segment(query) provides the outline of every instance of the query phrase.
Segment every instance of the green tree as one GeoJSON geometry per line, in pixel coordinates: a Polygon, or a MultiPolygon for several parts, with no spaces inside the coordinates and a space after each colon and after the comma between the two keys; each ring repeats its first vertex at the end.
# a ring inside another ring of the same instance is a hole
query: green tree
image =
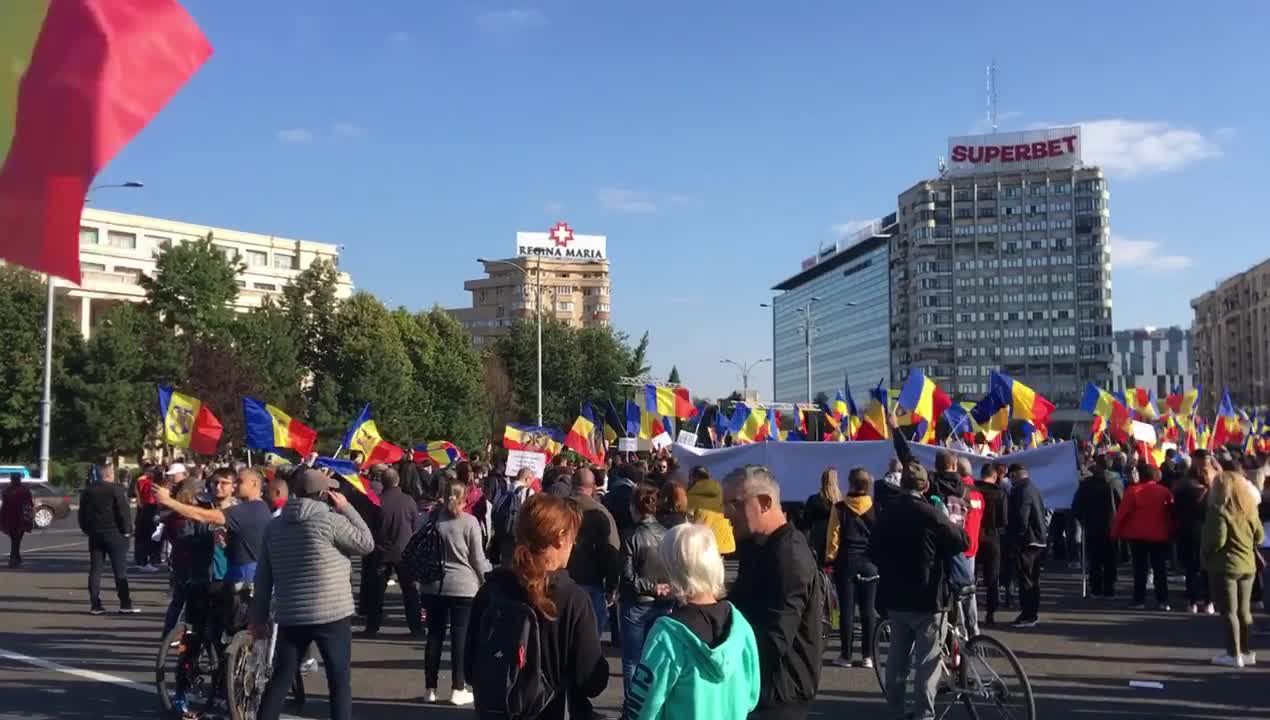
{"type": "Polygon", "coordinates": [[[239,360],[253,367],[258,374],[260,399],[280,407],[293,416],[308,424],[304,416],[307,410],[307,401],[302,386],[305,370],[300,361],[300,345],[290,319],[284,309],[267,301],[263,306],[244,314],[239,313],[231,327],[232,351],[239,360]]]}
{"type": "MultiPolygon", "coordinates": [[[[5,358],[0,363],[0,458],[32,463],[38,456],[39,423],[44,361],[47,286],[39,276],[16,266],[0,265],[0,344],[5,358]]],[[[66,381],[79,363],[82,352],[82,339],[63,298],[55,305],[53,358],[54,442],[63,438],[59,428],[65,427],[71,394],[66,381]]]]}
{"type": "Polygon", "coordinates": [[[483,449],[486,438],[486,396],[482,383],[484,372],[480,354],[473,345],[471,337],[460,323],[439,307],[435,307],[428,313],[417,316],[421,324],[427,326],[437,341],[437,351],[433,355],[432,367],[426,377],[416,376],[416,384],[430,386],[429,395],[435,417],[431,426],[426,429],[433,435],[425,439],[447,439],[468,450],[483,449]]]}
{"type": "Polygon", "coordinates": [[[672,368],[669,374],[667,382],[673,384],[680,384],[681,382],[679,372],[676,365],[672,365],[672,368]]]}
{"type": "Polygon", "coordinates": [[[147,293],[146,308],[168,328],[180,330],[189,340],[201,340],[218,336],[225,333],[234,320],[234,304],[238,296],[237,276],[246,266],[229,259],[213,244],[211,233],[199,241],[163,245],[156,261],[156,270],[153,276],[141,276],[140,283],[147,293]]]}
{"type": "Polygon", "coordinates": [[[652,369],[647,363],[647,351],[650,343],[649,334],[646,330],[634,349],[631,353],[630,361],[628,365],[627,372],[628,376],[638,377],[646,374],[652,369]]]}
{"type": "Polygon", "coordinates": [[[334,338],[334,331],[339,302],[336,298],[336,289],[339,279],[338,270],[332,262],[320,258],[315,260],[289,284],[284,286],[281,307],[289,321],[298,343],[299,359],[303,367],[311,371],[322,370],[322,359],[326,356],[325,349],[334,338]]]}
{"type": "Polygon", "coordinates": [[[599,407],[605,407],[609,400],[624,397],[624,389],[616,383],[626,373],[632,362],[632,352],[624,343],[624,336],[606,327],[593,327],[576,330],[578,350],[582,360],[580,392],[574,407],[583,400],[590,400],[599,407]]]}
{"type": "Polygon", "coordinates": [[[187,374],[185,347],[152,316],[136,305],[125,303],[107,309],[84,348],[83,359],[69,385],[73,390],[72,406],[75,417],[62,431],[73,429],[81,455],[95,456],[121,454],[131,455],[140,449],[159,421],[156,394],[156,385],[180,382],[187,374]]]}
{"type": "Polygon", "coordinates": [[[319,392],[331,393],[333,409],[324,426],[314,426],[327,438],[341,438],[349,423],[366,402],[372,403],[373,417],[380,432],[387,440],[398,443],[408,442],[416,430],[410,426],[410,408],[415,378],[413,368],[396,322],[385,306],[369,293],[359,292],[343,302],[335,316],[331,338],[326,343],[319,363],[329,375],[325,382],[332,383],[319,392]]]}
{"type": "Polygon", "coordinates": [[[487,428],[490,439],[501,436],[506,424],[516,419],[516,401],[515,392],[506,365],[496,352],[486,352],[483,356],[483,384],[486,395],[488,422],[487,428]]]}

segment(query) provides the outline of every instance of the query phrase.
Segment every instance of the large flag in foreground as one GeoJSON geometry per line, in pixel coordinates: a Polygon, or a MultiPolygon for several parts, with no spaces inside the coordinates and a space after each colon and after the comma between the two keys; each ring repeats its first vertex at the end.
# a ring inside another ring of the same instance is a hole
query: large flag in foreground
{"type": "Polygon", "coordinates": [[[0,5],[0,229],[0,258],[79,283],[79,221],[86,195],[96,174],[150,121],[212,53],[209,43],[177,0],[9,0],[0,5]]]}
{"type": "Polygon", "coordinates": [[[199,399],[176,392],[169,386],[158,386],[158,396],[164,431],[164,442],[175,447],[188,448],[203,455],[214,455],[223,430],[221,423],[206,405],[199,399]]]}
{"type": "Polygon", "coordinates": [[[348,494],[344,487],[346,485],[356,490],[372,504],[376,506],[380,506],[380,499],[366,481],[359,473],[359,468],[352,460],[327,457],[317,457],[313,465],[317,468],[329,470],[333,476],[341,480],[341,489],[359,511],[365,510],[365,505],[357,500],[357,496],[348,494]]]}
{"type": "Polygon", "coordinates": [[[246,447],[259,450],[270,451],[280,448],[291,448],[304,457],[312,452],[318,435],[315,430],[296,420],[280,409],[245,395],[242,401],[246,434],[246,447]]]}

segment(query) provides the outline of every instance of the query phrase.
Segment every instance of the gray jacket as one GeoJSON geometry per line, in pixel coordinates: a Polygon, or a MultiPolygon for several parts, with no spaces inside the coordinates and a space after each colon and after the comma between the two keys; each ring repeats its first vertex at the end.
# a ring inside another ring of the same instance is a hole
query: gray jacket
{"type": "Polygon", "coordinates": [[[430,515],[420,516],[420,529],[435,517],[444,553],[444,576],[440,582],[421,584],[420,592],[425,595],[438,595],[446,597],[474,597],[479,589],[491,567],[483,548],[483,541],[479,524],[474,516],[465,512],[454,518],[447,511],[438,509],[430,515]]]}
{"type": "Polygon", "coordinates": [[[254,596],[250,613],[251,623],[268,624],[272,607],[276,623],[282,626],[324,624],[353,616],[354,608],[350,579],[351,569],[350,556],[369,554],[374,548],[373,537],[365,522],[350,505],[341,514],[319,501],[294,497],[285,504],[279,516],[270,521],[264,534],[262,551],[256,571],[254,596]]]}

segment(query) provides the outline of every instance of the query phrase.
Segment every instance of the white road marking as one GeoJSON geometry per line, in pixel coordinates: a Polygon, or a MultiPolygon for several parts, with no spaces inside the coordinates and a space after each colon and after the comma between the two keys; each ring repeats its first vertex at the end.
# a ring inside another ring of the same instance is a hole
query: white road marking
{"type": "Polygon", "coordinates": [[[24,556],[28,554],[45,550],[59,549],[83,545],[82,541],[75,542],[46,546],[37,547],[28,549],[23,548],[22,553],[24,556]]]}
{"type": "MultiPolygon", "coordinates": [[[[0,658],[92,681],[113,685],[121,688],[149,693],[157,692],[155,686],[150,683],[139,682],[118,676],[100,672],[75,668],[51,661],[7,650],[0,648],[0,658]]],[[[301,717],[283,714],[283,720],[305,720],[301,717]]]]}

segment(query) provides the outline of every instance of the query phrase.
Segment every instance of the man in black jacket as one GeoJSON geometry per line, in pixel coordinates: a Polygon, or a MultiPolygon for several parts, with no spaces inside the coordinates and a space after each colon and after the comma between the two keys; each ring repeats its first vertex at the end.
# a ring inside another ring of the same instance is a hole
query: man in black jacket
{"type": "Polygon", "coordinates": [[[995,614],[999,604],[1002,552],[1002,536],[1006,530],[1008,514],[1006,493],[999,487],[995,467],[990,463],[984,463],[980,473],[980,479],[974,485],[984,498],[984,510],[980,527],[979,551],[976,557],[976,568],[982,570],[983,582],[987,595],[987,608],[986,625],[995,625],[995,614]]]}
{"type": "Polygon", "coordinates": [[[413,534],[418,512],[417,501],[400,489],[400,475],[396,469],[390,468],[382,471],[380,479],[384,487],[377,522],[371,529],[375,539],[375,549],[363,559],[363,573],[369,579],[364,610],[366,621],[363,636],[374,637],[382,624],[384,596],[389,577],[396,572],[401,590],[407,624],[412,636],[421,637],[423,633],[418,586],[412,581],[402,578],[399,569],[403,551],[413,534]]]}
{"type": "Polygon", "coordinates": [[[1044,504],[1039,489],[1031,482],[1028,470],[1020,467],[1012,473],[1012,485],[1008,505],[1008,533],[1017,558],[1020,614],[1012,625],[1017,628],[1035,627],[1038,621],[1040,598],[1041,557],[1047,542],[1047,533],[1044,504]]]}
{"type": "Polygon", "coordinates": [[[1088,476],[1082,479],[1072,501],[1071,514],[1081,525],[1084,531],[1087,569],[1091,595],[1114,598],[1118,559],[1118,543],[1111,538],[1111,528],[1122,498],[1122,490],[1119,480],[1108,467],[1105,455],[1098,455],[1088,476]]]}
{"type": "Polygon", "coordinates": [[[825,590],[821,573],[804,536],[787,520],[781,508],[779,486],[768,468],[748,465],[731,472],[724,481],[724,509],[737,537],[739,568],[729,599],[753,627],[759,653],[761,684],[759,704],[750,717],[760,720],[805,718],[818,689],[824,648],[823,619],[825,590]]]}
{"type": "Polygon", "coordinates": [[[616,524],[609,510],[595,498],[596,483],[593,471],[583,467],[572,479],[572,498],[582,515],[581,523],[567,568],[574,581],[586,591],[591,598],[601,636],[609,615],[609,608],[613,603],[618,584],[620,560],[620,540],[616,524]]]}
{"type": "Polygon", "coordinates": [[[885,513],[880,515],[870,543],[870,554],[879,570],[878,607],[886,611],[891,626],[891,643],[886,670],[887,703],[894,717],[904,717],[905,697],[910,664],[914,673],[914,686],[918,693],[912,718],[934,718],[933,706],[941,671],[940,646],[945,613],[952,601],[946,579],[948,562],[955,554],[964,552],[970,544],[966,533],[924,497],[931,488],[926,470],[914,460],[906,465],[901,482],[905,494],[895,499],[885,513]]]}
{"type": "Polygon", "coordinates": [[[132,519],[126,493],[123,487],[114,482],[114,467],[102,464],[98,469],[98,482],[88,486],[81,494],[78,521],[81,531],[88,536],[90,556],[88,587],[91,615],[102,615],[105,611],[100,599],[101,575],[106,558],[110,561],[120,605],[118,613],[129,614],[141,612],[132,605],[127,576],[127,559],[128,539],[133,531],[132,519]]]}

